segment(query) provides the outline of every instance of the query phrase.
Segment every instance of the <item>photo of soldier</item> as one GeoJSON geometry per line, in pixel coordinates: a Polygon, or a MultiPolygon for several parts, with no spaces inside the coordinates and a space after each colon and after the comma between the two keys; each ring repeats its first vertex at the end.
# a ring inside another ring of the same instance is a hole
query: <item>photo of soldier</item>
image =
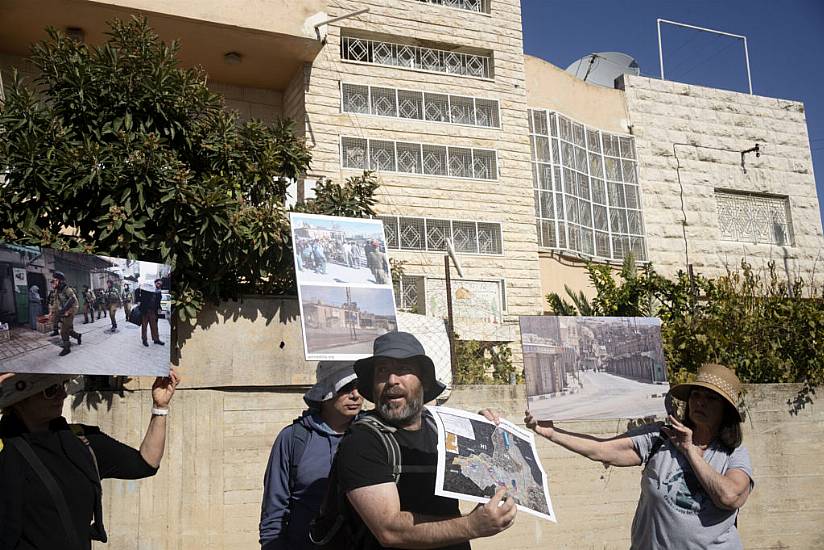
{"type": "Polygon", "coordinates": [[[145,376],[167,376],[169,371],[169,349],[161,344],[171,339],[173,321],[159,323],[160,316],[170,320],[172,296],[170,289],[171,269],[168,265],[132,258],[121,258],[11,243],[0,243],[0,318],[4,323],[0,339],[0,357],[4,370],[16,373],[145,376]],[[142,287],[148,289],[157,306],[148,314],[144,328],[137,306],[136,290],[142,287]],[[152,338],[158,345],[145,347],[137,335],[152,328],[152,338]],[[133,315],[133,323],[124,322],[126,311],[133,315]],[[109,322],[95,323],[96,318],[108,316],[109,322]]]}
{"type": "Polygon", "coordinates": [[[97,318],[98,320],[106,316],[104,293],[103,289],[94,289],[95,297],[95,308],[97,312],[97,318]]]}
{"type": "Polygon", "coordinates": [[[94,317],[95,311],[94,312],[96,298],[95,298],[94,294],[88,285],[83,285],[83,291],[82,295],[83,301],[83,308],[84,320],[83,324],[93,323],[95,319],[94,317]]]}
{"type": "Polygon", "coordinates": [[[70,337],[75,338],[80,346],[82,336],[78,333],[74,331],[74,316],[79,307],[79,302],[73,289],[66,284],[65,276],[62,272],[56,271],[53,275],[53,279],[52,283],[55,290],[55,301],[54,314],[60,321],[60,334],[63,348],[58,356],[64,356],[70,354],[71,348],[70,337]]]}
{"type": "Polygon", "coordinates": [[[52,280],[52,290],[50,290],[48,297],[48,309],[49,317],[52,327],[52,331],[49,336],[59,336],[59,324],[60,320],[56,313],[57,313],[56,286],[55,280],[52,280]]]}
{"type": "Polygon", "coordinates": [[[128,283],[124,283],[121,299],[124,308],[125,318],[128,320],[131,311],[133,300],[134,302],[134,296],[130,288],[128,283]]]}
{"type": "Polygon", "coordinates": [[[109,280],[107,283],[107,288],[104,294],[104,300],[110,316],[111,324],[111,332],[113,333],[117,331],[116,313],[121,303],[120,294],[114,286],[113,281],[109,280]]]}
{"type": "Polygon", "coordinates": [[[159,339],[158,330],[158,311],[161,307],[162,293],[162,279],[156,279],[154,283],[154,290],[140,289],[138,299],[142,317],[141,328],[141,336],[143,345],[147,347],[149,346],[147,338],[147,326],[150,329],[153,343],[159,345],[164,345],[165,343],[159,339]]]}

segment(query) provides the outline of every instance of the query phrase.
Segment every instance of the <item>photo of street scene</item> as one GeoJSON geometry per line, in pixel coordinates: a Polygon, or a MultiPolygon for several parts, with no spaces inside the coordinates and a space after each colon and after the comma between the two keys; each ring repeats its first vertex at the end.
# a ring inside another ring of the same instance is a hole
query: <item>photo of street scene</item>
{"type": "Polygon", "coordinates": [[[397,329],[393,291],[389,288],[371,288],[340,286],[322,286],[308,285],[299,287],[306,354],[306,360],[351,360],[371,355],[373,342],[378,336],[397,329]]]}
{"type": "Polygon", "coordinates": [[[665,414],[664,398],[669,389],[660,332],[661,322],[656,318],[521,316],[520,321],[524,359],[524,371],[527,389],[528,407],[537,420],[549,420],[636,418],[665,414]]]}
{"type": "Polygon", "coordinates": [[[390,273],[382,222],[378,220],[348,218],[292,213],[290,217],[291,221],[296,274],[298,284],[313,283],[366,284],[391,286],[390,273]]]}
{"type": "Polygon", "coordinates": [[[170,360],[169,342],[171,315],[170,267],[163,264],[54,250],[32,246],[0,243],[0,372],[149,376],[168,376],[170,360]]]}

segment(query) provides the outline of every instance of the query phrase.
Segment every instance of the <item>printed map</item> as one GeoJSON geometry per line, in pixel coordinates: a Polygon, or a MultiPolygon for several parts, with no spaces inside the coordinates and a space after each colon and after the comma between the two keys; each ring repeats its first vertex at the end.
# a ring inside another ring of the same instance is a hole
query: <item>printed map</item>
{"type": "Polygon", "coordinates": [[[536,458],[533,435],[507,422],[497,426],[482,417],[461,411],[451,414],[454,409],[432,408],[443,429],[443,458],[439,455],[439,473],[436,494],[440,488],[446,496],[484,502],[493,496],[499,486],[505,486],[518,505],[528,511],[547,519],[554,519],[543,470],[536,458]]]}

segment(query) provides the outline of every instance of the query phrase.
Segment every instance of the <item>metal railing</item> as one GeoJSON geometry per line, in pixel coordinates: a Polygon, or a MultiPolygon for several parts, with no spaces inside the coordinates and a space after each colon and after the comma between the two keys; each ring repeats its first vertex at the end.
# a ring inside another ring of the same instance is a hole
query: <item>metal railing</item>
{"type": "Polygon", "coordinates": [[[341,42],[341,56],[343,60],[454,75],[488,79],[492,78],[492,56],[486,56],[448,51],[403,44],[399,44],[345,36],[341,42]]]}

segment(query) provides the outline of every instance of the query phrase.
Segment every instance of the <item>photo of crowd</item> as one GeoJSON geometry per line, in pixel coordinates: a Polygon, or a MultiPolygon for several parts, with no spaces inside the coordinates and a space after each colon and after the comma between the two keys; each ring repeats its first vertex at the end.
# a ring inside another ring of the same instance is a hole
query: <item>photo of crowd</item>
{"type": "Polygon", "coordinates": [[[333,218],[295,213],[291,214],[296,271],[299,284],[308,283],[323,283],[391,285],[390,271],[381,222],[376,220],[333,218]]]}

